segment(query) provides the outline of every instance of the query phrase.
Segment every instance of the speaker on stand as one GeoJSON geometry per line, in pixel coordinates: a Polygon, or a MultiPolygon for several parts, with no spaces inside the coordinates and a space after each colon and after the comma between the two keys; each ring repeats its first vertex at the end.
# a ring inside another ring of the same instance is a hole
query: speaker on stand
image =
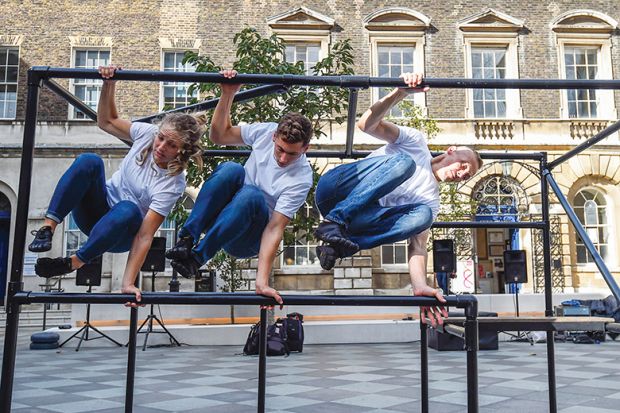
{"type": "MultiPolygon", "coordinates": [[[[504,250],[504,280],[505,284],[513,284],[515,299],[515,307],[516,317],[519,317],[519,284],[527,283],[528,279],[526,259],[526,254],[525,250],[504,250]]],[[[516,336],[512,336],[517,340],[524,340],[530,342],[533,346],[533,341],[529,339],[527,333],[518,331],[516,336]]]]}
{"type": "MultiPolygon", "coordinates": [[[[101,286],[102,264],[102,257],[100,256],[78,269],[76,273],[76,285],[88,287],[87,293],[91,293],[93,286],[101,286]]],[[[59,345],[61,347],[75,337],[79,336],[78,338],[79,342],[75,350],[75,351],[79,351],[83,341],[87,341],[104,338],[119,346],[122,346],[122,344],[113,339],[95,327],[90,323],[90,308],[91,304],[87,304],[87,310],[85,323],[79,330],[59,345]],[[99,334],[97,337],[90,337],[89,335],[90,329],[99,334]]]]}
{"type": "Polygon", "coordinates": [[[436,274],[438,284],[445,294],[450,294],[450,284],[449,286],[450,275],[456,272],[456,256],[454,246],[454,241],[451,239],[444,239],[440,240],[433,240],[433,270],[436,274]]]}
{"type": "MultiPolygon", "coordinates": [[[[165,261],[166,237],[154,237],[150,248],[142,266],[140,271],[147,272],[151,272],[151,292],[155,292],[155,276],[157,272],[161,272],[165,270],[165,261]]],[[[170,340],[170,344],[174,346],[181,346],[180,342],[175,338],[165,326],[162,320],[157,317],[154,312],[154,305],[150,304],[150,312],[137,330],[137,334],[145,334],[145,339],[142,347],[142,351],[146,350],[149,335],[152,333],[158,333],[167,334],[170,340]],[[153,322],[157,322],[163,331],[153,331],[153,322]],[[142,331],[145,326],[146,330],[142,331]]]]}

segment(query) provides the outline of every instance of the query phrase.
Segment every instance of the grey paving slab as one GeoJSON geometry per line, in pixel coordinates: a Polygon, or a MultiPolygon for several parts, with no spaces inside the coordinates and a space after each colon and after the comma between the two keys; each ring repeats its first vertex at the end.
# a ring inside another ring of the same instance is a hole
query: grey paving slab
{"type": "MultiPolygon", "coordinates": [[[[270,357],[267,361],[267,411],[282,413],[391,413],[420,411],[419,343],[414,343],[368,345],[306,345],[303,353],[280,358],[270,357]]],[[[251,412],[256,410],[258,378],[258,357],[239,356],[240,348],[228,346],[184,346],[179,348],[157,347],[138,352],[133,411],[137,413],[192,412],[251,412]]],[[[13,397],[13,410],[17,412],[109,413],[123,411],[127,349],[98,346],[90,341],[79,353],[67,348],[57,351],[30,351],[26,341],[22,340],[18,349],[13,397]]],[[[480,413],[497,412],[548,411],[546,344],[502,343],[499,350],[479,352],[480,413]]],[[[608,341],[597,345],[556,344],[559,412],[567,413],[606,413],[619,410],[620,392],[620,342],[608,341]]],[[[430,371],[429,378],[430,409],[434,413],[461,413],[466,403],[466,358],[464,352],[439,352],[429,350],[430,371]]]]}

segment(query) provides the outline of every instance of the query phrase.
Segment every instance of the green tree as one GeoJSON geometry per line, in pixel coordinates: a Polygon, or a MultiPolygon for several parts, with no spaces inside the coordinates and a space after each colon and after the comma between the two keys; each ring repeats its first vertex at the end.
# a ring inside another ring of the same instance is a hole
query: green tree
{"type": "MultiPolygon", "coordinates": [[[[291,87],[284,93],[260,97],[248,102],[233,104],[231,111],[232,124],[260,122],[277,122],[283,113],[294,111],[302,113],[312,121],[316,138],[326,134],[322,130],[331,122],[341,123],[346,120],[348,93],[347,89],[335,87],[291,87]]],[[[234,36],[233,42],[236,48],[236,60],[231,67],[241,73],[282,74],[304,75],[306,73],[302,62],[291,63],[284,60],[285,52],[285,43],[275,35],[264,37],[253,28],[245,28],[234,36]]],[[[312,70],[312,75],[353,75],[353,50],[348,39],[333,44],[328,55],[317,63],[312,70]]],[[[201,172],[192,164],[188,170],[188,185],[198,187],[212,172],[219,163],[228,160],[244,163],[245,159],[231,158],[211,158],[205,158],[205,167],[201,172]]],[[[285,234],[285,241],[290,244],[297,232],[311,238],[312,229],[317,223],[317,217],[304,214],[296,214],[285,234]]],[[[193,65],[197,72],[217,72],[223,68],[216,65],[210,56],[187,51],[183,60],[193,65]]],[[[201,98],[206,99],[219,97],[220,91],[218,84],[208,83],[190,85],[189,94],[198,89],[201,98]]],[[[178,203],[173,216],[181,226],[187,215],[178,203]]],[[[314,189],[319,176],[314,165],[314,184],[308,196],[307,202],[314,203],[314,189]]],[[[202,146],[207,149],[219,149],[220,147],[212,144],[205,135],[202,146]]],[[[222,265],[219,269],[226,268],[230,273],[221,278],[234,280],[234,273],[231,266],[222,265]]],[[[232,284],[227,284],[224,288],[231,292],[235,289],[232,284]]],[[[211,111],[206,114],[208,128],[212,115],[211,111]]],[[[255,87],[258,85],[246,84],[241,90],[255,87]]]]}

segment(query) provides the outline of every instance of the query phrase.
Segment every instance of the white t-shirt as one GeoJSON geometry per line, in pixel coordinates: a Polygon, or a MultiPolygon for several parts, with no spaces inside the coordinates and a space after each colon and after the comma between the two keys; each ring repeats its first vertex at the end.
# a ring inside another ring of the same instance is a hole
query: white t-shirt
{"type": "Polygon", "coordinates": [[[440,198],[439,185],[433,173],[431,166],[432,156],[428,148],[424,135],[419,131],[413,128],[399,126],[399,136],[395,142],[387,144],[371,153],[368,157],[403,153],[408,155],[414,160],[416,167],[414,175],[378,201],[381,206],[395,206],[409,204],[424,204],[431,208],[433,215],[433,219],[436,219],[440,205],[440,198]]]}
{"type": "Polygon", "coordinates": [[[244,142],[252,147],[252,152],[245,164],[245,184],[257,186],[262,191],[270,211],[277,211],[291,219],[297,211],[304,203],[313,181],[312,170],[304,154],[286,167],[280,167],[275,159],[274,150],[273,135],[277,128],[277,123],[254,123],[241,126],[241,135],[244,142]]]}
{"type": "Polygon", "coordinates": [[[168,216],[178,198],[182,195],[186,185],[184,173],[174,176],[167,176],[167,170],[157,166],[153,159],[152,150],[142,165],[136,164],[136,159],[142,150],[152,144],[155,136],[159,130],[157,126],[146,123],[135,122],[131,124],[130,135],[134,143],[123,160],[119,168],[106,183],[108,195],[108,203],[111,207],[122,200],[128,200],[133,202],[138,206],[144,218],[149,209],[163,216],[168,216]]]}

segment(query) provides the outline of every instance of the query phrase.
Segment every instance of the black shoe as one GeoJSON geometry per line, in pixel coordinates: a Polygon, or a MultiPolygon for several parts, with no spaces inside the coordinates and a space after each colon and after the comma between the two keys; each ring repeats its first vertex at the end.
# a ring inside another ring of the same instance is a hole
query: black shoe
{"type": "Polygon", "coordinates": [[[337,249],[341,257],[353,255],[360,250],[358,244],[350,240],[347,236],[342,225],[328,221],[323,221],[317,228],[314,233],[317,238],[325,242],[330,244],[337,249]]]}
{"type": "Polygon", "coordinates": [[[185,278],[189,278],[190,279],[196,277],[198,274],[198,270],[201,266],[191,255],[188,259],[182,260],[175,260],[171,261],[171,265],[179,274],[185,278]]]}
{"type": "Polygon", "coordinates": [[[178,240],[176,245],[170,249],[165,253],[166,258],[173,260],[186,260],[191,256],[191,252],[194,245],[194,240],[192,236],[185,236],[187,237],[182,237],[178,240]]]}
{"type": "Polygon", "coordinates": [[[38,258],[35,267],[35,272],[38,276],[42,277],[47,278],[58,276],[69,273],[73,271],[72,265],[71,258],[67,257],[60,257],[54,258],[44,257],[42,258],[38,258]]]}
{"type": "Polygon", "coordinates": [[[45,252],[50,250],[52,246],[52,238],[53,234],[52,230],[50,226],[44,226],[39,229],[30,233],[35,236],[35,238],[28,247],[28,250],[32,252],[45,252]]]}
{"type": "Polygon", "coordinates": [[[320,264],[323,269],[327,270],[331,270],[335,266],[336,260],[338,258],[336,251],[332,246],[328,245],[321,246],[316,246],[316,253],[319,259],[320,264]]]}

